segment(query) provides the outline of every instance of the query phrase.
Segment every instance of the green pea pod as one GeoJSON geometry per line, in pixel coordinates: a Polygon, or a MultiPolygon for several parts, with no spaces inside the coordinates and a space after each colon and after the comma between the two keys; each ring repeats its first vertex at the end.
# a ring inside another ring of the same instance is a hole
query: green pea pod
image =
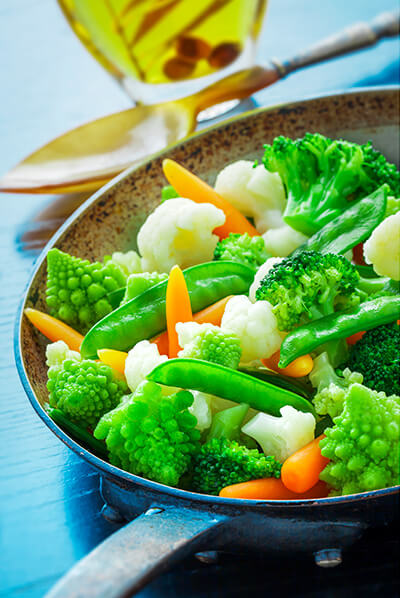
{"type": "Polygon", "coordinates": [[[315,413],[312,404],[302,397],[287,390],[236,370],[210,362],[194,359],[178,358],[169,360],[159,365],[146,378],[164,385],[200,391],[239,403],[246,403],[252,408],[276,416],[280,416],[280,409],[288,404],[299,411],[315,413]]]}
{"type": "Polygon", "coordinates": [[[296,378],[293,378],[279,374],[265,368],[259,367],[260,368],[252,367],[240,367],[238,370],[248,375],[253,376],[274,385],[290,391],[307,399],[311,399],[314,394],[314,390],[296,378]]]}
{"type": "MultiPolygon", "coordinates": [[[[141,340],[150,338],[166,329],[166,312],[165,308],[167,281],[162,281],[116,309],[94,325],[85,336],[81,346],[81,353],[84,358],[96,358],[98,349],[106,348],[124,351],[128,350],[141,340]]],[[[254,276],[253,270],[242,264],[231,261],[215,261],[197,265],[187,269],[183,272],[188,287],[193,313],[229,295],[247,293],[254,276]]]]}
{"type": "Polygon", "coordinates": [[[400,296],[384,296],[363,303],[352,310],[334,313],[299,327],[285,337],[281,346],[279,366],[283,368],[299,357],[311,352],[324,343],[348,337],[358,332],[368,330],[394,321],[400,317],[400,296]]]}
{"type": "Polygon", "coordinates": [[[82,428],[75,423],[69,421],[62,411],[57,409],[49,409],[48,414],[55,423],[72,437],[87,447],[96,454],[101,457],[107,457],[108,453],[107,448],[105,443],[95,438],[86,430],[82,428]]]}
{"type": "Polygon", "coordinates": [[[388,186],[385,184],[368,196],[361,199],[355,202],[350,203],[348,208],[338,216],[324,226],[312,236],[300,247],[292,254],[294,255],[306,250],[307,251],[313,250],[318,252],[327,253],[344,253],[358,244],[368,239],[374,230],[380,223],[384,219],[386,210],[388,186]]]}

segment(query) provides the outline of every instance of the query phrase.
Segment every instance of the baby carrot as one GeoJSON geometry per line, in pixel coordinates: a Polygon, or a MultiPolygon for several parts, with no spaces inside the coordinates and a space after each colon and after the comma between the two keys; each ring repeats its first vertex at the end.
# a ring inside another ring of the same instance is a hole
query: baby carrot
{"type": "Polygon", "coordinates": [[[63,322],[41,311],[31,308],[26,308],[24,312],[27,317],[34,326],[45,336],[51,341],[54,342],[61,340],[65,342],[71,350],[80,351],[80,347],[84,337],[78,332],[63,322]]]}
{"type": "Polygon", "coordinates": [[[169,346],[168,356],[171,358],[177,357],[180,348],[178,340],[178,336],[176,330],[176,324],[179,322],[188,322],[193,320],[190,298],[185,279],[181,269],[176,265],[171,270],[169,276],[166,293],[166,315],[169,346]]]}
{"type": "Polygon", "coordinates": [[[260,235],[257,231],[241,213],[210,186],[194,174],[186,169],[181,165],[170,159],[163,160],[163,171],[168,181],[181,197],[188,198],[197,203],[209,203],[224,211],[226,218],[225,223],[221,226],[216,228],[213,232],[221,238],[225,238],[231,233],[238,233],[242,234],[246,232],[251,236],[260,235]]]}
{"type": "Polygon", "coordinates": [[[271,357],[261,360],[264,365],[268,368],[277,372],[294,378],[301,377],[305,376],[309,374],[313,368],[313,361],[310,355],[307,354],[296,359],[284,368],[280,368],[278,365],[280,357],[280,352],[278,351],[271,356],[271,357]]]}
{"type": "Polygon", "coordinates": [[[265,478],[232,485],[224,488],[220,491],[219,496],[227,498],[252,499],[259,500],[284,500],[314,498],[322,498],[328,496],[328,489],[325,483],[320,481],[312,488],[307,492],[300,494],[291,491],[287,489],[280,479],[272,478],[265,478]]]}
{"type": "Polygon", "coordinates": [[[281,477],[283,483],[290,491],[298,493],[303,493],[309,490],[318,482],[320,473],[325,467],[329,460],[322,456],[319,444],[324,435],[322,434],[287,458],[282,466],[281,477]]]}
{"type": "Polygon", "coordinates": [[[360,340],[365,333],[365,331],[361,331],[352,335],[346,339],[347,344],[349,345],[353,345],[359,340],[360,340]]]}
{"type": "Polygon", "coordinates": [[[128,353],[120,351],[111,349],[101,349],[97,352],[100,360],[122,374],[126,373],[125,372],[125,363],[128,353]]]}

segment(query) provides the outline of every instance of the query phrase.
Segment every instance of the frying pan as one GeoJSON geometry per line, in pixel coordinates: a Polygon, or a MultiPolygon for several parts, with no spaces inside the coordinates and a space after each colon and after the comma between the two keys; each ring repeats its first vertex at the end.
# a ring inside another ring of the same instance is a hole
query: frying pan
{"type": "Polygon", "coordinates": [[[370,139],[392,161],[398,161],[399,115],[399,87],[386,87],[342,93],[253,111],[206,130],[154,156],[140,165],[123,173],[98,192],[78,209],[51,240],[39,258],[19,310],[16,327],[15,348],[17,368],[28,397],[40,417],[56,436],[94,468],[101,476],[101,493],[105,503],[104,515],[112,520],[129,522],[97,547],[58,582],[48,595],[52,598],[120,598],[134,594],[155,576],[188,554],[204,550],[303,552],[313,553],[317,564],[329,567],[340,563],[343,549],[349,547],[370,527],[398,525],[400,486],[361,494],[334,498],[282,501],[237,500],[202,495],[165,486],[125,472],[93,455],[57,427],[45,412],[46,390],[45,341],[28,323],[22,314],[25,307],[45,308],[45,259],[47,251],[53,247],[93,260],[113,251],[134,248],[137,232],[147,215],[158,204],[163,181],[161,162],[167,156],[181,162],[212,183],[218,171],[229,162],[239,159],[253,159],[262,155],[262,145],[280,134],[296,137],[310,131],[360,142],[370,139]]]}

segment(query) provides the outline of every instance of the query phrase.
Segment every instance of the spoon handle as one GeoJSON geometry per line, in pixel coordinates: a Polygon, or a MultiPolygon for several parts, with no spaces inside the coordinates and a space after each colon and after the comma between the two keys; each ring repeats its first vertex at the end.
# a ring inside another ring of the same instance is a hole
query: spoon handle
{"type": "Polygon", "coordinates": [[[369,23],[361,22],[353,25],[321,41],[291,58],[281,61],[274,58],[270,61],[277,69],[281,78],[298,69],[333,58],[359,49],[373,45],[383,38],[398,35],[400,32],[400,11],[382,13],[369,23]]]}

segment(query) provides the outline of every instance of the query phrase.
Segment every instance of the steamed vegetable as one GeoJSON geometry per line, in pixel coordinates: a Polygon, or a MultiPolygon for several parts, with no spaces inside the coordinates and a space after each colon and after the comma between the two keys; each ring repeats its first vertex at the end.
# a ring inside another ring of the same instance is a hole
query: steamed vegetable
{"type": "Polygon", "coordinates": [[[376,227],[371,236],[364,245],[364,256],[366,263],[372,264],[376,273],[382,276],[387,276],[396,281],[400,281],[400,212],[386,218],[376,227]]]}
{"type": "Polygon", "coordinates": [[[275,353],[269,358],[261,359],[262,363],[267,367],[279,373],[290,377],[297,378],[303,377],[309,375],[313,368],[313,360],[310,355],[307,354],[300,357],[291,362],[289,365],[284,368],[279,368],[280,355],[279,351],[275,353]]]}
{"type": "Polygon", "coordinates": [[[166,313],[166,319],[168,338],[168,353],[169,357],[177,357],[180,347],[176,326],[180,322],[192,322],[193,316],[190,298],[184,275],[178,265],[174,266],[170,272],[167,284],[166,293],[166,303],[165,307],[166,313]]]}
{"type": "Polygon", "coordinates": [[[139,273],[130,274],[126,283],[125,293],[121,303],[125,303],[136,297],[148,289],[163,281],[167,280],[168,276],[166,273],[150,272],[143,272],[139,273]]]}
{"type": "Polygon", "coordinates": [[[30,321],[46,338],[53,342],[62,341],[72,350],[79,351],[84,337],[78,332],[63,322],[41,311],[31,308],[25,308],[24,313],[30,321]]]}
{"type": "Polygon", "coordinates": [[[302,493],[306,492],[315,486],[318,482],[321,473],[328,463],[328,459],[321,454],[320,441],[325,437],[322,435],[314,439],[310,440],[310,442],[289,456],[283,464],[281,473],[282,481],[287,488],[292,491],[298,493],[302,493]]]}
{"type": "Polygon", "coordinates": [[[188,322],[184,323],[180,322],[176,326],[179,344],[183,348],[177,355],[182,358],[188,358],[199,359],[219,364],[235,369],[238,367],[242,351],[239,338],[234,334],[229,333],[216,326],[209,324],[198,324],[194,322],[188,322]]]}
{"type": "Polygon", "coordinates": [[[68,346],[64,341],[61,340],[48,344],[46,348],[46,365],[49,367],[57,366],[61,366],[65,360],[70,360],[81,361],[81,356],[79,352],[70,350],[68,346]]]}
{"type": "Polygon", "coordinates": [[[127,471],[167,485],[177,486],[179,480],[189,467],[193,454],[198,451],[200,434],[195,428],[197,420],[187,409],[193,404],[193,396],[187,391],[180,391],[164,397],[160,386],[151,382],[145,382],[137,388],[135,393],[126,397],[117,408],[105,414],[99,422],[94,432],[95,437],[106,441],[111,463],[127,471]]]}
{"type": "Polygon", "coordinates": [[[141,261],[140,257],[137,252],[133,250],[130,250],[124,253],[119,251],[115,252],[110,256],[104,256],[104,263],[110,265],[114,265],[120,268],[123,272],[126,277],[128,277],[132,274],[141,272],[141,261]]]}
{"type": "Polygon", "coordinates": [[[241,235],[236,233],[232,233],[227,237],[218,242],[214,252],[214,260],[230,260],[245,264],[255,270],[265,262],[270,256],[266,250],[263,238],[256,236],[252,237],[246,233],[241,235]]]}
{"type": "Polygon", "coordinates": [[[324,482],[319,482],[308,491],[304,493],[296,493],[288,490],[280,479],[272,478],[265,478],[232,485],[224,488],[220,491],[219,496],[226,498],[239,499],[268,500],[298,500],[323,498],[328,496],[328,488],[324,482]]]}
{"type": "Polygon", "coordinates": [[[133,392],[135,392],[139,385],[145,380],[147,375],[158,365],[166,361],[169,357],[160,354],[156,345],[146,340],[138,342],[128,353],[124,365],[124,373],[129,389],[133,392]]]}

